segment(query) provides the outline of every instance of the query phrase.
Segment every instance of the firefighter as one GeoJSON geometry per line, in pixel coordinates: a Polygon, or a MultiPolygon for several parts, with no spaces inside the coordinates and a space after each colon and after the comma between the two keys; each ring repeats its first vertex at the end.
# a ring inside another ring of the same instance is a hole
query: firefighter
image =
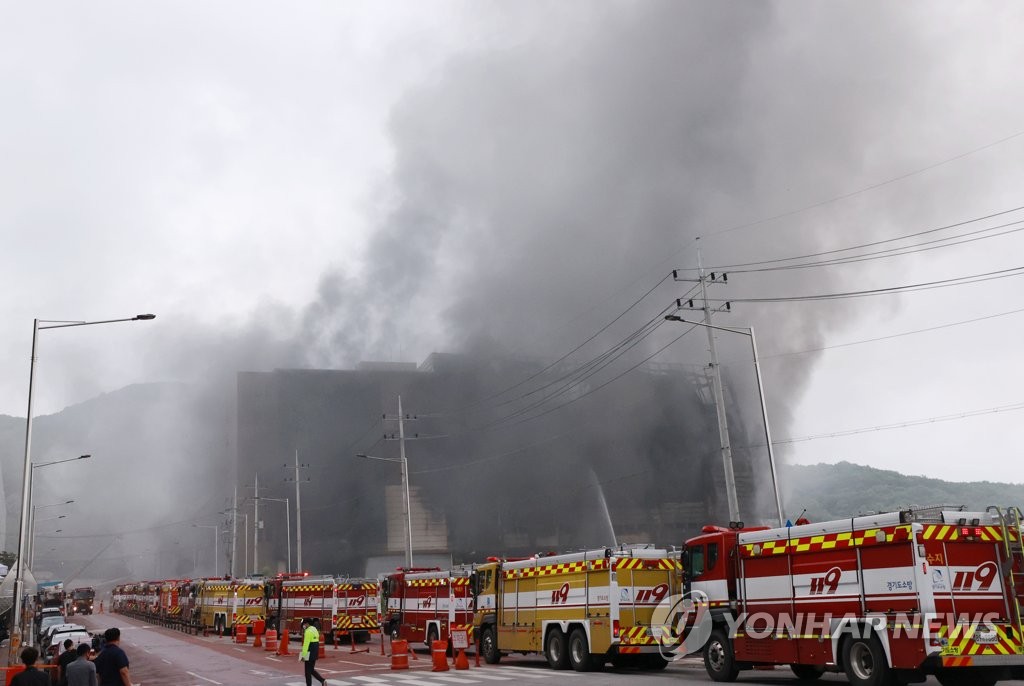
{"type": "Polygon", "coordinates": [[[304,664],[304,673],[306,686],[312,686],[312,678],[316,678],[322,686],[326,686],[326,680],[314,669],[319,653],[320,634],[316,626],[316,619],[304,617],[300,622],[303,629],[303,643],[299,658],[304,664]]]}

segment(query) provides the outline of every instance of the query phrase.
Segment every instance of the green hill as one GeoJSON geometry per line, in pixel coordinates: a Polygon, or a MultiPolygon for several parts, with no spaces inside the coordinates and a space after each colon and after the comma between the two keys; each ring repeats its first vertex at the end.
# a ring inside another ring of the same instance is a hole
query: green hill
{"type": "Polygon", "coordinates": [[[835,464],[793,465],[784,467],[781,472],[782,486],[787,514],[793,519],[805,508],[809,519],[816,521],[842,518],[865,512],[891,510],[909,506],[948,505],[966,505],[970,509],[984,510],[989,505],[1009,506],[1014,505],[1024,508],[1024,485],[984,481],[960,483],[924,477],[903,475],[895,471],[878,469],[845,462],[835,464]]]}

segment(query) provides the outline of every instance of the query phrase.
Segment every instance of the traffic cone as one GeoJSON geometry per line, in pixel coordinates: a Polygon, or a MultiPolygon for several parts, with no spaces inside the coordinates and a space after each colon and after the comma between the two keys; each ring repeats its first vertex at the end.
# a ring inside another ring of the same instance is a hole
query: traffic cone
{"type": "Polygon", "coordinates": [[[286,656],[291,654],[288,649],[289,635],[287,630],[283,630],[281,633],[281,637],[279,645],[277,652],[277,655],[282,656],[286,656]]]}
{"type": "Polygon", "coordinates": [[[457,657],[455,661],[455,670],[469,670],[469,663],[465,653],[465,649],[460,649],[457,657]]]}

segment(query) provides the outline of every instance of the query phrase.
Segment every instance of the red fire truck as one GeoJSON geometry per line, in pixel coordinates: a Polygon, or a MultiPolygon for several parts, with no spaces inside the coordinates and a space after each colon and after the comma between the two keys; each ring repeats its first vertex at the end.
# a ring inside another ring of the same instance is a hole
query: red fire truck
{"type": "Polygon", "coordinates": [[[798,678],[812,681],[827,671],[844,672],[852,685],[875,686],[918,681],[933,673],[943,686],[995,684],[998,680],[1024,677],[1024,649],[1020,603],[1024,595],[1024,565],[1020,510],[991,507],[984,513],[939,507],[889,512],[813,524],[798,520],[796,527],[731,529],[709,526],[686,544],[684,556],[687,590],[707,602],[710,636],[702,649],[706,669],[714,681],[733,681],[741,670],[789,664],[798,678]]]}
{"type": "Polygon", "coordinates": [[[268,583],[267,614],[279,623],[280,629],[298,633],[302,618],[315,618],[319,621],[321,630],[328,638],[352,636],[355,641],[364,642],[369,639],[370,633],[379,630],[378,615],[379,583],[371,579],[348,579],[337,581],[332,576],[318,577],[309,577],[307,573],[280,574],[268,583]]]}
{"type": "Polygon", "coordinates": [[[314,618],[319,621],[320,629],[326,634],[330,632],[333,609],[334,581],[333,577],[309,577],[307,573],[285,573],[278,575],[267,583],[267,613],[282,631],[286,630],[294,634],[300,630],[300,623],[303,618],[314,618]]]}
{"type": "Polygon", "coordinates": [[[450,640],[450,631],[464,629],[471,633],[473,621],[473,601],[470,582],[472,569],[467,568],[448,570],[441,570],[437,568],[403,568],[387,576],[382,585],[385,611],[384,628],[394,639],[404,639],[411,643],[422,642],[428,647],[435,640],[450,640]]]}
{"type": "Polygon", "coordinates": [[[344,636],[350,634],[356,642],[366,642],[372,634],[380,631],[379,617],[380,583],[372,579],[345,579],[336,583],[334,591],[336,608],[333,623],[335,633],[344,636]]]}

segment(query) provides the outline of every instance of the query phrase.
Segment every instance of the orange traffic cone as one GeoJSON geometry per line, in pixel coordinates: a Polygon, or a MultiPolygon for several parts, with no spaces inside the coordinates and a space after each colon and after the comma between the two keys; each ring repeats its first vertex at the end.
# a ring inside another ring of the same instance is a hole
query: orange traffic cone
{"type": "Polygon", "coordinates": [[[457,657],[455,661],[455,670],[469,670],[469,664],[464,649],[460,649],[457,657]]]}
{"type": "Polygon", "coordinates": [[[287,630],[283,630],[281,633],[281,637],[279,645],[277,652],[277,655],[282,656],[291,655],[288,649],[289,635],[287,630]]]}

